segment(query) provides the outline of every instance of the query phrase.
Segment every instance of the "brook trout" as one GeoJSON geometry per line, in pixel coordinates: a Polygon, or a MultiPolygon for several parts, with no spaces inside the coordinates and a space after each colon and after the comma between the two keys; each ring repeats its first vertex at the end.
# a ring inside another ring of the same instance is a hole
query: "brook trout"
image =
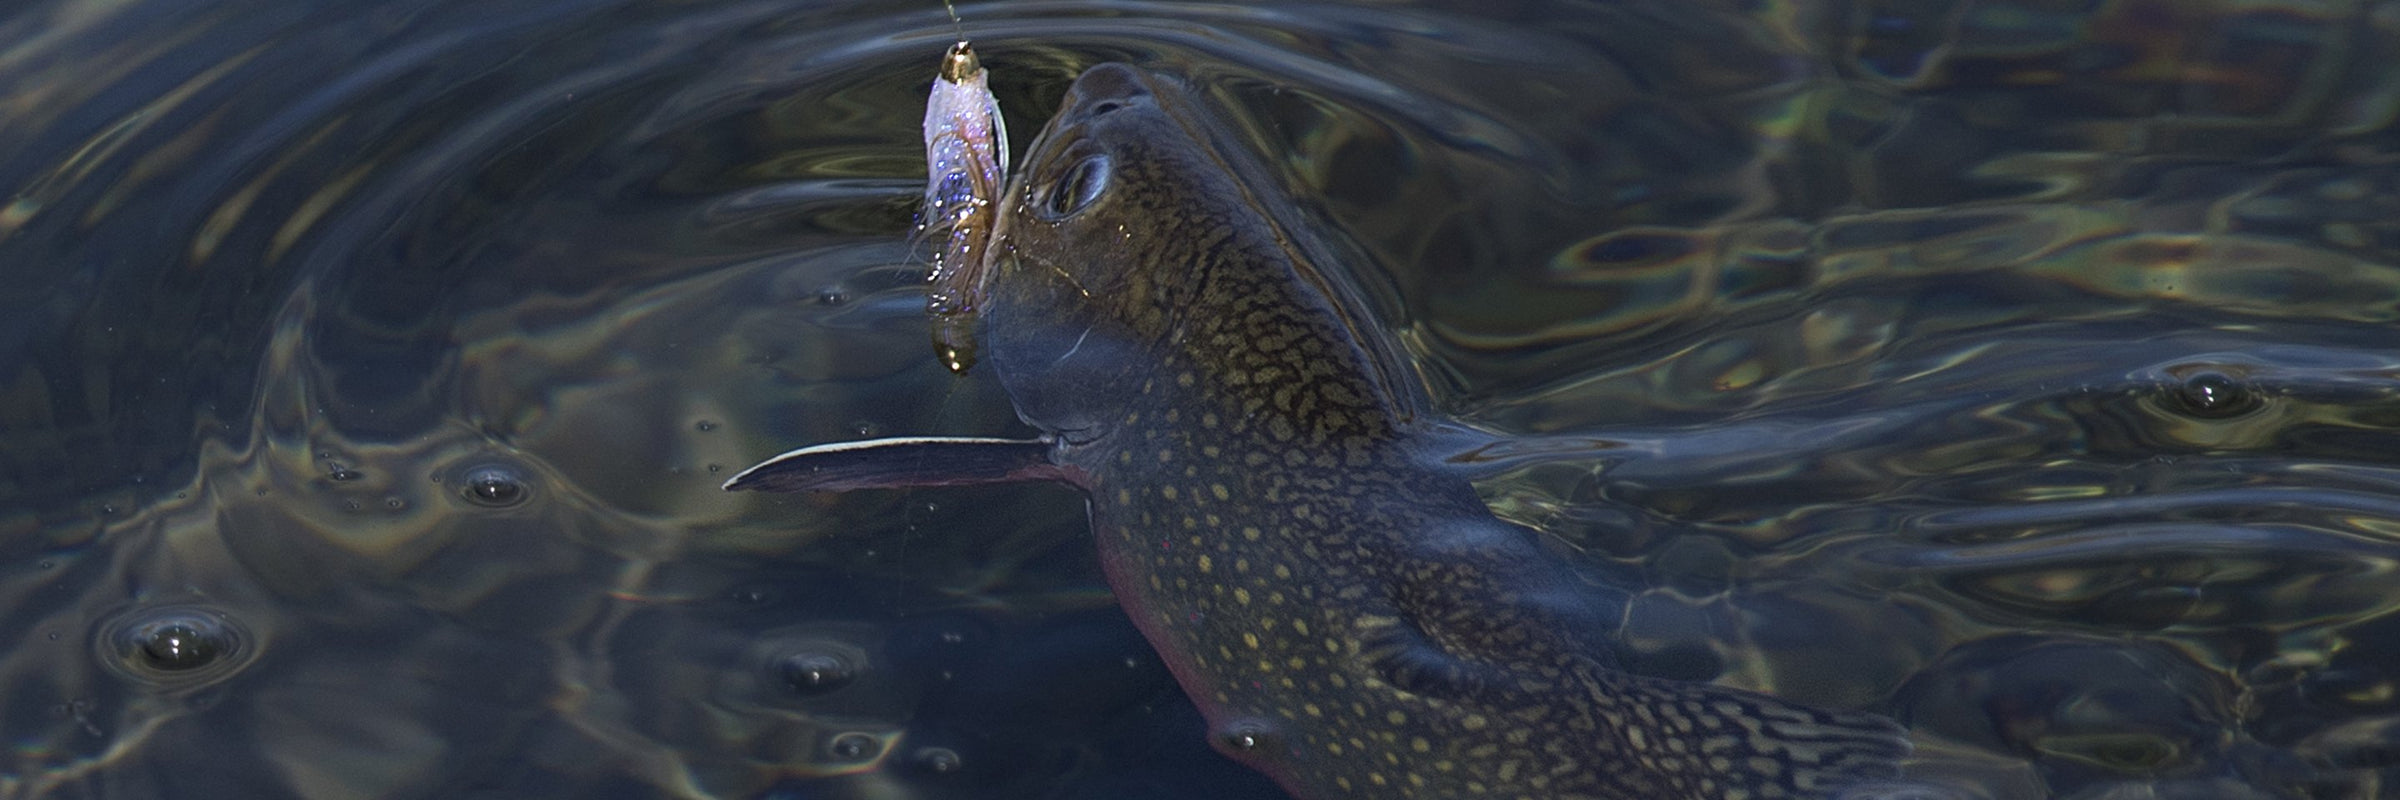
{"type": "Polygon", "coordinates": [[[1827,797],[1844,787],[1892,776],[1907,747],[1895,724],[1867,714],[1812,708],[1742,690],[1639,676],[1613,668],[1607,621],[1532,530],[1495,518],[1466,479],[1438,466],[1437,426],[1389,346],[1328,271],[1317,235],[1290,214],[1279,183],[1198,98],[1171,80],[1114,64],[1083,73],[1006,192],[985,267],[986,353],[1024,420],[1048,434],[1039,440],[899,439],[821,445],[784,454],[736,476],[726,488],[790,491],[1062,480],[1086,491],[1099,555],[1116,596],[1208,720],[1218,749],[1274,778],[1297,798],[1571,798],[1625,800],[1827,797]]]}

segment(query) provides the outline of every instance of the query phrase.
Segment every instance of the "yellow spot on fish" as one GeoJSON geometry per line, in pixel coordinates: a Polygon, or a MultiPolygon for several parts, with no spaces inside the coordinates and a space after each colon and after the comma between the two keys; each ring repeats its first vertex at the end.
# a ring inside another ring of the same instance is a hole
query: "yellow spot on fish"
{"type": "Polygon", "coordinates": [[[1289,442],[1297,434],[1291,423],[1281,416],[1271,418],[1268,422],[1268,429],[1270,434],[1277,442],[1289,442]]]}
{"type": "Polygon", "coordinates": [[[1210,491],[1216,499],[1221,501],[1229,499],[1230,493],[1227,487],[1220,483],[1210,485],[1210,491]]]}
{"type": "MultiPolygon", "coordinates": [[[[1257,541],[1262,537],[1262,533],[1257,527],[1245,527],[1242,531],[1243,537],[1249,541],[1257,541]]],[[[1279,576],[1286,576],[1288,569],[1279,565],[1278,570],[1279,576]]]]}
{"type": "Polygon", "coordinates": [[[1462,723],[1465,728],[1470,731],[1481,730],[1488,726],[1489,722],[1487,718],[1479,714],[1470,714],[1463,719],[1462,723]]]}
{"type": "Polygon", "coordinates": [[[1168,500],[1176,500],[1179,494],[1178,489],[1173,486],[1165,486],[1160,489],[1161,496],[1168,500]]]}
{"type": "Polygon", "coordinates": [[[1390,724],[1397,725],[1402,725],[1407,723],[1407,716],[1404,712],[1397,710],[1392,710],[1386,714],[1386,719],[1390,724]]]}
{"type": "Polygon", "coordinates": [[[1213,563],[1211,557],[1204,554],[1197,559],[1196,565],[1200,572],[1205,573],[1212,571],[1213,563]]]}
{"type": "Polygon", "coordinates": [[[1257,650],[1260,646],[1260,641],[1258,637],[1255,633],[1246,632],[1241,636],[1246,647],[1257,650]]]}

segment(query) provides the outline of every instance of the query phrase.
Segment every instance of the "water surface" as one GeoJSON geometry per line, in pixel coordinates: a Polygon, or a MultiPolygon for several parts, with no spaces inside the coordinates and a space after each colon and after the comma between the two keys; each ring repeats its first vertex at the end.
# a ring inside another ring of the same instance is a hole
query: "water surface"
{"type": "MultiPolygon", "coordinates": [[[[1023,435],[987,370],[954,380],[934,360],[919,313],[923,255],[907,238],[923,172],[916,124],[951,23],[935,2],[34,0],[0,13],[0,621],[13,646],[0,660],[0,795],[38,797],[1281,798],[1272,786],[1207,750],[1198,718],[1101,587],[1072,493],[1014,488],[764,498],[717,491],[730,472],[795,445],[889,434],[1023,435]]],[[[1352,241],[1349,270],[1447,409],[1494,431],[1649,443],[1495,469],[1483,486],[1497,511],[1540,528],[1622,613],[1626,662],[1637,670],[1884,713],[1911,725],[1926,775],[1984,797],[2379,797],[2400,783],[2400,337],[2399,71],[2400,4],[2357,2],[1483,3],[974,3],[960,7],[1019,141],[1027,143],[1078,70],[1115,59],[1188,76],[1225,102],[1317,218],[1352,241]]]]}

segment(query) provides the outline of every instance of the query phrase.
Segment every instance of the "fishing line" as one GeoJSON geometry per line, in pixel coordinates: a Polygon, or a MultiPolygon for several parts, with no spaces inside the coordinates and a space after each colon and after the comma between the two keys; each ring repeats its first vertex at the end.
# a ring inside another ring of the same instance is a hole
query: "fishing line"
{"type": "Polygon", "coordinates": [[[963,42],[967,41],[960,18],[951,0],[943,0],[943,4],[954,26],[958,41],[963,42]]]}
{"type": "MultiPolygon", "coordinates": [[[[910,535],[918,526],[916,520],[919,502],[912,498],[903,502],[903,523],[893,549],[893,570],[899,578],[906,580],[906,545],[910,535]]],[[[945,422],[953,422],[961,411],[956,403],[963,380],[956,380],[964,375],[954,375],[943,390],[935,415],[935,431],[948,427],[945,422]]],[[[963,28],[963,22],[951,0],[943,0],[943,6],[953,26],[957,41],[963,44],[968,41],[963,28]]],[[[930,216],[925,218],[929,221],[911,233],[911,250],[912,258],[932,232],[930,216]]],[[[897,606],[902,598],[899,582],[894,580],[892,604],[897,606]]],[[[919,458],[920,470],[928,456],[920,454],[919,458]]],[[[927,209],[920,214],[930,214],[931,210],[927,209]]]]}

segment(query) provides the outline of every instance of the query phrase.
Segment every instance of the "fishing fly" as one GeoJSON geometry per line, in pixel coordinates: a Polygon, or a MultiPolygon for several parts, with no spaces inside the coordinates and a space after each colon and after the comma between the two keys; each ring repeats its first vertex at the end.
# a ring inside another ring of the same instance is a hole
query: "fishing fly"
{"type": "MultiPolygon", "coordinates": [[[[918,234],[939,240],[933,256],[926,303],[935,350],[948,370],[961,375],[976,362],[974,327],[984,279],[984,254],[995,222],[998,196],[1003,188],[1009,148],[996,97],[989,91],[987,75],[962,29],[960,38],[944,55],[929,95],[923,125],[928,177],[918,234]]],[[[955,26],[958,20],[954,9],[950,11],[955,26]]]]}

